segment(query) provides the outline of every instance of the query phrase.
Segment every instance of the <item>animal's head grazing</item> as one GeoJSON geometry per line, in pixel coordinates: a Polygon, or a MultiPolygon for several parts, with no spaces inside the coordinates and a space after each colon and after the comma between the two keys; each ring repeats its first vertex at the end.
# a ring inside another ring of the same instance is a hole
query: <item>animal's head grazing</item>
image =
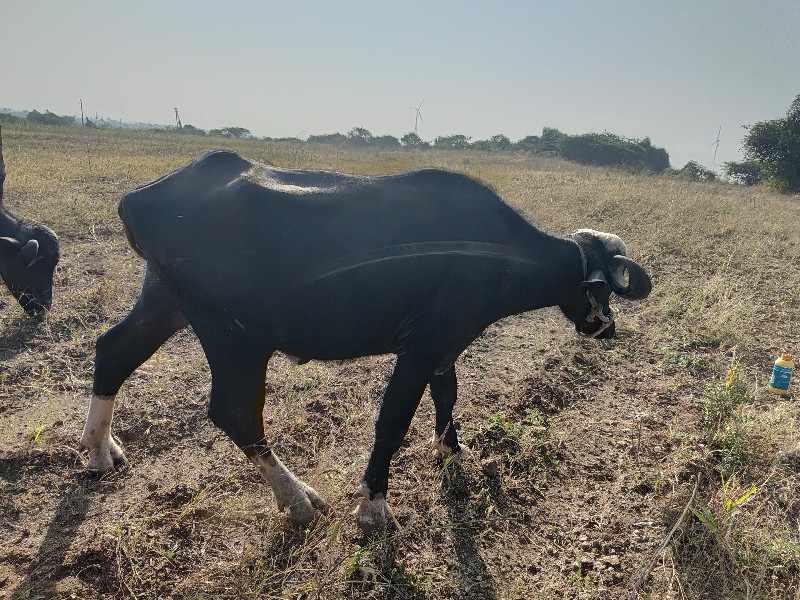
{"type": "Polygon", "coordinates": [[[38,314],[51,307],[54,270],[59,259],[59,247],[56,235],[47,227],[15,218],[5,211],[2,205],[4,183],[6,174],[2,151],[2,135],[0,131],[0,220],[8,231],[3,231],[0,235],[0,275],[12,294],[29,315],[38,314]]]}
{"type": "Polygon", "coordinates": [[[627,250],[622,240],[616,235],[584,229],[572,233],[571,238],[577,245],[581,258],[584,276],[580,286],[570,292],[565,300],[558,305],[561,310],[575,325],[576,331],[582,335],[604,339],[613,338],[615,331],[614,315],[609,305],[611,292],[630,300],[643,299],[650,293],[652,286],[650,278],[646,271],[634,261],[626,256],[627,250]]]}

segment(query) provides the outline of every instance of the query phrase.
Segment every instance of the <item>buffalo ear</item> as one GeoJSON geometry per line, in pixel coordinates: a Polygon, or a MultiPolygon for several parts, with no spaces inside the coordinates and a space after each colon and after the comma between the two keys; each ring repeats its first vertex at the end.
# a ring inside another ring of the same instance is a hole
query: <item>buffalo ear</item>
{"type": "Polygon", "coordinates": [[[599,270],[595,270],[589,274],[586,280],[581,283],[583,289],[589,291],[598,290],[609,286],[607,279],[603,272],[599,270]]]}
{"type": "Polygon", "coordinates": [[[12,237],[0,237],[0,250],[8,252],[16,252],[20,250],[21,245],[18,240],[12,237]]]}
{"type": "Polygon", "coordinates": [[[19,263],[28,268],[43,257],[40,256],[36,257],[39,248],[39,244],[37,240],[31,239],[19,250],[18,259],[19,263]]]}

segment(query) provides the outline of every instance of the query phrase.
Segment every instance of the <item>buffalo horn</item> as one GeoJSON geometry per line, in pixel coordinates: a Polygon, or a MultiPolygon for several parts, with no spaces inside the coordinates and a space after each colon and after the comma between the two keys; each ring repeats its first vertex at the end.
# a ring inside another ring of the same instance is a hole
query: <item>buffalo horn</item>
{"type": "Polygon", "coordinates": [[[37,259],[37,253],[39,248],[39,244],[37,240],[31,239],[20,249],[18,257],[20,264],[24,265],[27,268],[33,265],[37,259]]]}
{"type": "Polygon", "coordinates": [[[649,276],[645,270],[629,257],[622,255],[614,255],[610,261],[611,273],[611,286],[613,291],[618,295],[627,299],[635,300],[644,298],[648,296],[652,288],[652,283],[649,276]],[[625,273],[627,270],[627,283],[625,280],[625,273]]]}

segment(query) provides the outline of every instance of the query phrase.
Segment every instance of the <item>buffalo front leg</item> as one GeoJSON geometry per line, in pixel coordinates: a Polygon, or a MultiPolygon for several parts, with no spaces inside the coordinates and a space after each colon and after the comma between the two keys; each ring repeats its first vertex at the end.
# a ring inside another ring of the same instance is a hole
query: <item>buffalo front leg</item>
{"type": "Polygon", "coordinates": [[[241,346],[226,352],[206,349],[212,373],[212,386],[209,418],[227,434],[257,468],[271,489],[279,510],[286,510],[290,519],[296,523],[305,525],[312,521],[318,511],[328,511],[328,505],[317,492],[294,475],[280,460],[266,443],[263,424],[263,411],[265,396],[264,382],[267,361],[269,357],[258,351],[241,346]]]}
{"type": "Polygon", "coordinates": [[[395,519],[386,501],[390,463],[393,455],[400,447],[406,434],[425,388],[436,366],[436,361],[405,354],[398,357],[394,371],[386,388],[375,426],[375,440],[362,483],[354,497],[362,498],[354,512],[358,525],[366,535],[374,535],[382,533],[390,520],[395,519]]]}
{"type": "Polygon", "coordinates": [[[81,439],[81,447],[88,450],[88,469],[102,473],[110,471],[116,466],[123,466],[126,462],[125,455],[119,444],[115,441],[111,434],[111,424],[113,417],[115,395],[101,395],[93,394],[90,403],[86,421],[81,439]]]}
{"type": "Polygon", "coordinates": [[[457,380],[454,365],[450,365],[447,369],[440,373],[434,374],[429,381],[430,393],[434,403],[435,413],[434,457],[441,460],[453,455],[460,456],[462,452],[458,442],[457,435],[453,420],[453,410],[457,396],[457,380]]]}
{"type": "Polygon", "coordinates": [[[93,391],[80,446],[88,450],[88,469],[100,472],[106,472],[125,462],[124,452],[111,435],[115,396],[122,384],[136,368],[146,361],[171,335],[188,324],[186,319],[176,306],[169,292],[164,289],[156,275],[148,268],[145,275],[139,298],[129,314],[97,339],[93,391]]]}

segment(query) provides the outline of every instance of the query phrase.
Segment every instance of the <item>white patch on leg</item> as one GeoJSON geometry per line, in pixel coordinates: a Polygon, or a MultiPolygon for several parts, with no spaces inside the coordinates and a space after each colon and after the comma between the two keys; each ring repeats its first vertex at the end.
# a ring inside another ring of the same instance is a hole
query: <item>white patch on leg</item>
{"type": "Polygon", "coordinates": [[[251,459],[271,489],[276,501],[279,510],[287,509],[290,520],[303,525],[310,523],[316,515],[317,510],[325,512],[329,510],[327,503],[315,490],[300,480],[272,453],[265,456],[259,455],[251,459]]]}
{"type": "Polygon", "coordinates": [[[438,460],[442,460],[447,458],[453,454],[453,450],[447,445],[442,441],[440,437],[434,434],[434,443],[433,454],[434,458],[438,460]]]}
{"type": "Polygon", "coordinates": [[[433,454],[434,458],[444,460],[452,456],[452,460],[459,463],[469,457],[470,451],[463,444],[459,444],[459,448],[458,452],[454,452],[450,447],[443,442],[443,436],[438,436],[434,433],[433,447],[434,445],[433,454]]]}
{"type": "Polygon", "coordinates": [[[371,491],[365,482],[362,483],[358,490],[354,495],[354,499],[363,498],[353,512],[359,527],[366,536],[378,536],[383,535],[390,520],[399,531],[403,530],[385,499],[384,494],[380,493],[371,498],[371,491]]]}
{"type": "Polygon", "coordinates": [[[111,426],[114,408],[114,396],[103,396],[93,395],[91,399],[88,414],[81,441],[81,447],[88,449],[88,469],[104,473],[113,469],[115,463],[123,463],[127,461],[121,448],[111,436],[111,426]]]}

